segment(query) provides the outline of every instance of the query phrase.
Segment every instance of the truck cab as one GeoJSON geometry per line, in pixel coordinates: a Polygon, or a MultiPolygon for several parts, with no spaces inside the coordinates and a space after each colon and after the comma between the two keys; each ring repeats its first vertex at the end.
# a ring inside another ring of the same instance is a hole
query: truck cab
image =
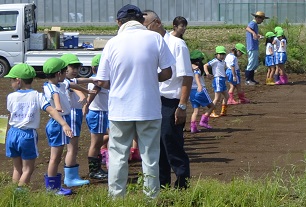
{"type": "Polygon", "coordinates": [[[79,71],[79,77],[89,77],[91,74],[91,61],[94,56],[101,53],[102,49],[96,50],[88,50],[78,47],[73,49],[67,48],[50,49],[30,50],[30,39],[33,33],[37,33],[36,6],[34,3],[18,3],[14,4],[0,4],[0,77],[4,76],[9,72],[10,68],[19,63],[26,63],[34,67],[39,77],[43,77],[42,68],[45,61],[52,57],[60,57],[64,54],[69,53],[76,54],[83,65],[79,71]]]}
{"type": "Polygon", "coordinates": [[[0,77],[2,77],[9,72],[9,70],[13,65],[24,62],[25,52],[28,50],[30,33],[35,33],[37,29],[37,25],[35,16],[35,12],[36,6],[32,3],[25,4],[0,4],[0,77]]]}

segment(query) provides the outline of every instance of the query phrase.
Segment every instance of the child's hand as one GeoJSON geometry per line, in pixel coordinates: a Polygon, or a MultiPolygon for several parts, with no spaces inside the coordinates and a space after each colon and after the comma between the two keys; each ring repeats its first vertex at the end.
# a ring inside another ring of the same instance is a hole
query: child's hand
{"type": "Polygon", "coordinates": [[[71,129],[68,124],[67,124],[63,126],[63,130],[66,136],[70,137],[71,139],[73,137],[73,133],[71,129]]]}
{"type": "Polygon", "coordinates": [[[63,113],[64,111],[63,112],[62,108],[55,108],[59,113],[63,113]]]}
{"type": "Polygon", "coordinates": [[[233,81],[236,82],[237,82],[237,76],[233,76],[233,81]]]}
{"type": "Polygon", "coordinates": [[[198,86],[200,87],[197,87],[197,92],[201,92],[202,90],[202,86],[198,86]]]}
{"type": "Polygon", "coordinates": [[[79,99],[78,103],[80,103],[83,107],[87,102],[87,98],[85,97],[82,99],[83,98],[79,99]]]}

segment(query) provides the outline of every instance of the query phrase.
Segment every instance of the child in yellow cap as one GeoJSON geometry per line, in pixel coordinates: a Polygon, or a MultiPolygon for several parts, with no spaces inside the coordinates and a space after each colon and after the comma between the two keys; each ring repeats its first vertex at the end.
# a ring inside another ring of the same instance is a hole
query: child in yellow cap
{"type": "MultiPolygon", "coordinates": [[[[221,96],[223,96],[222,105],[222,107],[220,115],[223,116],[227,115],[227,108],[228,94],[226,84],[226,75],[225,70],[226,66],[224,60],[226,55],[226,51],[224,46],[217,46],[216,49],[216,54],[215,58],[204,65],[204,70],[209,79],[212,79],[213,77],[212,86],[215,92],[215,96],[213,102],[213,103],[216,107],[217,102],[221,101],[221,96]],[[210,74],[208,69],[209,65],[212,69],[212,74],[210,74]]],[[[213,111],[210,116],[215,118],[220,116],[213,111]]]]}
{"type": "Polygon", "coordinates": [[[62,127],[65,136],[72,137],[72,132],[69,126],[57,111],[50,104],[42,93],[32,89],[32,83],[33,79],[36,75],[34,68],[26,64],[22,63],[14,66],[4,78],[10,78],[11,85],[15,92],[9,94],[7,98],[7,108],[10,113],[9,125],[12,127],[8,130],[6,142],[6,156],[12,158],[14,167],[13,176],[13,182],[16,183],[20,187],[30,183],[31,176],[35,168],[35,161],[38,156],[38,148],[37,144],[38,138],[36,129],[39,128],[40,122],[40,109],[41,109],[49,113],[52,118],[62,127]]]}

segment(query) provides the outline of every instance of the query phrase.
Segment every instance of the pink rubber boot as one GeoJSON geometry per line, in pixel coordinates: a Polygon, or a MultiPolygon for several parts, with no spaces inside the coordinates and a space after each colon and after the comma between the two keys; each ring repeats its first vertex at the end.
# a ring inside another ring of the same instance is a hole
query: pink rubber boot
{"type": "Polygon", "coordinates": [[[191,133],[196,133],[201,132],[197,129],[197,125],[196,121],[193,121],[193,123],[192,121],[190,125],[191,133]]]}
{"type": "Polygon", "coordinates": [[[285,73],[285,75],[283,75],[282,80],[283,84],[288,84],[288,77],[285,73]]]}
{"type": "Polygon", "coordinates": [[[200,121],[199,125],[208,129],[209,129],[213,128],[208,124],[209,118],[209,117],[204,114],[203,114],[200,121]]]}
{"type": "Polygon", "coordinates": [[[239,100],[239,101],[241,104],[245,104],[250,103],[250,102],[251,101],[246,98],[245,97],[244,92],[242,92],[238,94],[239,100]]]}
{"type": "Polygon", "coordinates": [[[285,81],[284,76],[285,75],[280,75],[279,78],[280,79],[276,82],[275,83],[276,85],[280,85],[287,84],[283,81],[285,81]]]}
{"type": "Polygon", "coordinates": [[[229,94],[229,98],[227,102],[228,105],[233,105],[240,104],[234,100],[234,94],[232,93],[227,93],[229,94]]]}

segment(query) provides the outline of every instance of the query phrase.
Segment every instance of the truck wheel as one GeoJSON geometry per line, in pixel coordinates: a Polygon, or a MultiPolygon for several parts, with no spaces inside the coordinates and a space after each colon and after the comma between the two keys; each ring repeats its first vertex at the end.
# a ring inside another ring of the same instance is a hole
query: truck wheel
{"type": "Polygon", "coordinates": [[[81,77],[89,77],[93,74],[92,73],[91,67],[87,67],[83,66],[85,67],[81,67],[78,74],[80,78],[81,77]]]}
{"type": "Polygon", "coordinates": [[[0,58],[0,77],[4,77],[9,71],[10,69],[10,67],[7,61],[3,59],[0,58]]]}

